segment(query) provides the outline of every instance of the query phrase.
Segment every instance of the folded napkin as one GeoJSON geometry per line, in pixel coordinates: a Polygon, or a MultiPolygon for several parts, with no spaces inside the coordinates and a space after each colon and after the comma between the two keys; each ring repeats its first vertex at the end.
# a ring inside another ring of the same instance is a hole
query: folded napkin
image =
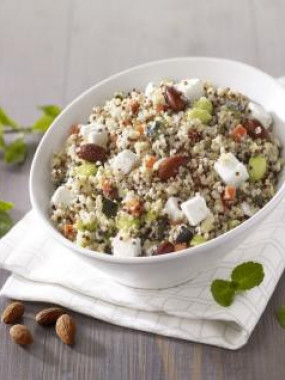
{"type": "Polygon", "coordinates": [[[150,290],[134,289],[121,285],[94,267],[82,256],[61,245],[50,236],[33,211],[29,212],[0,242],[0,267],[9,270],[12,274],[1,290],[1,294],[14,299],[51,302],[111,323],[135,329],[233,349],[239,348],[245,344],[264,310],[276,286],[285,266],[285,199],[280,205],[266,220],[261,223],[256,231],[214,268],[203,273],[190,282],[176,287],[160,290],[150,290]],[[236,297],[231,307],[223,308],[214,302],[210,292],[211,281],[216,278],[228,278],[233,266],[248,260],[253,260],[263,264],[265,271],[265,278],[261,286],[236,297]]]}

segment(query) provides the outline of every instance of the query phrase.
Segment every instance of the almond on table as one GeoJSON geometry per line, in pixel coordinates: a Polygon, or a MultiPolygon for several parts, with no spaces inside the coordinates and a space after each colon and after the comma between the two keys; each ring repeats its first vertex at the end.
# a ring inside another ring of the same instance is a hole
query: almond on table
{"type": "Polygon", "coordinates": [[[21,319],[24,314],[25,308],[23,303],[19,301],[16,301],[9,304],[2,313],[1,317],[1,321],[6,324],[13,324],[21,319]]]}

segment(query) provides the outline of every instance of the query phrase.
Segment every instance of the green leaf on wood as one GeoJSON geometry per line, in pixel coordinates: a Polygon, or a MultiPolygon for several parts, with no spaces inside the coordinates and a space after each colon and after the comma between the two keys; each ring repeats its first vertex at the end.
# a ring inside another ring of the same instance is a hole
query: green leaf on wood
{"type": "Polygon", "coordinates": [[[54,105],[47,105],[43,106],[38,107],[43,113],[43,115],[37,120],[33,126],[33,130],[39,132],[44,133],[49,127],[57,116],[60,114],[61,110],[58,106],[54,105]]]}
{"type": "Polygon", "coordinates": [[[13,120],[9,117],[3,109],[4,108],[0,107],[0,124],[14,128],[17,128],[18,126],[18,124],[13,120]]]}
{"type": "Polygon", "coordinates": [[[0,237],[4,236],[10,229],[13,225],[13,222],[11,216],[5,211],[0,211],[0,237]]]}
{"type": "Polygon", "coordinates": [[[27,155],[27,145],[25,141],[21,138],[14,140],[10,145],[6,146],[6,148],[4,154],[4,159],[6,163],[11,164],[20,164],[24,162],[27,155]]]}

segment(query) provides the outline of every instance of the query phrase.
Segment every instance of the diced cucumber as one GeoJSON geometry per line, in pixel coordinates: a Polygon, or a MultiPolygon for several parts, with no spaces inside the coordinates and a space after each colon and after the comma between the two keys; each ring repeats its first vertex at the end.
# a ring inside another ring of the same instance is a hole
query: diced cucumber
{"type": "Polygon", "coordinates": [[[149,210],[145,215],[145,221],[148,222],[152,222],[158,219],[158,213],[153,210],[149,210]]]}
{"type": "Polygon", "coordinates": [[[97,168],[94,164],[90,163],[85,163],[81,165],[76,167],[73,169],[74,175],[82,177],[94,176],[97,172],[97,168]]]}
{"type": "Polygon", "coordinates": [[[267,161],[266,157],[260,154],[261,155],[257,155],[250,158],[248,168],[249,166],[249,174],[250,180],[254,182],[263,179],[266,173],[267,169],[267,161]]]}
{"type": "Polygon", "coordinates": [[[192,120],[196,119],[200,120],[203,124],[207,124],[211,121],[212,117],[212,115],[206,110],[201,109],[197,108],[194,108],[189,110],[187,116],[189,120],[192,120]]]}
{"type": "Polygon", "coordinates": [[[76,230],[82,231],[86,231],[93,232],[97,229],[97,223],[95,221],[91,223],[84,223],[83,221],[79,220],[78,219],[74,226],[76,230]]]}
{"type": "Polygon", "coordinates": [[[234,220],[236,219],[229,221],[229,226],[230,228],[234,228],[238,226],[238,224],[239,226],[241,222],[238,220],[234,220]]]}
{"type": "Polygon", "coordinates": [[[213,109],[213,105],[211,101],[205,97],[203,97],[196,101],[195,100],[194,107],[195,109],[199,109],[207,111],[211,114],[212,114],[213,109]]]}
{"type": "Polygon", "coordinates": [[[198,234],[194,235],[192,239],[190,244],[191,246],[195,246],[205,243],[207,240],[201,235],[196,235],[198,234]]]}
{"type": "Polygon", "coordinates": [[[116,219],[116,227],[120,230],[124,230],[126,231],[130,229],[135,229],[135,230],[139,229],[140,225],[140,221],[138,218],[134,218],[134,217],[126,213],[122,213],[118,215],[116,219]]]}

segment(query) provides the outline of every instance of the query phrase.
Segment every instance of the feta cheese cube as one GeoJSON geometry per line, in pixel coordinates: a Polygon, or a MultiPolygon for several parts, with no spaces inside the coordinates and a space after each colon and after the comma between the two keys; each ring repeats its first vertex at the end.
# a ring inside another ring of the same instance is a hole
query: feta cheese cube
{"type": "Polygon", "coordinates": [[[122,240],[124,239],[118,235],[112,240],[112,247],[113,255],[117,257],[122,257],[127,258],[140,256],[141,254],[141,242],[140,238],[134,238],[126,240],[122,240]]]}
{"type": "Polygon", "coordinates": [[[145,95],[146,97],[150,97],[153,92],[155,88],[154,84],[153,82],[149,82],[146,87],[145,90],[145,95]]]}
{"type": "Polygon", "coordinates": [[[250,206],[247,202],[242,202],[241,204],[241,208],[245,216],[249,216],[249,217],[253,215],[253,213],[250,206]]]}
{"type": "Polygon", "coordinates": [[[229,185],[233,185],[238,187],[242,185],[249,177],[249,175],[246,166],[242,163],[231,153],[222,153],[220,157],[213,166],[215,170],[224,182],[229,185]]]}
{"type": "Polygon", "coordinates": [[[137,161],[137,157],[136,154],[131,151],[126,149],[121,152],[112,160],[111,167],[115,170],[123,172],[124,174],[128,174],[134,167],[137,161]]]}
{"type": "Polygon", "coordinates": [[[182,211],[183,211],[192,226],[197,226],[202,220],[206,219],[209,214],[211,213],[209,209],[206,204],[206,202],[203,196],[198,195],[181,204],[182,211]]]}
{"type": "Polygon", "coordinates": [[[181,92],[189,101],[193,101],[200,98],[205,95],[204,87],[203,86],[203,82],[199,79],[189,79],[187,80],[183,80],[175,86],[177,90],[181,92]]]}
{"type": "Polygon", "coordinates": [[[72,205],[75,201],[76,199],[76,195],[69,189],[68,189],[66,185],[61,185],[61,186],[57,188],[53,195],[51,199],[51,203],[58,207],[63,206],[67,207],[72,205]]]}
{"type": "Polygon", "coordinates": [[[261,123],[264,128],[269,128],[272,123],[272,116],[268,113],[265,110],[262,106],[256,103],[250,102],[248,106],[248,108],[251,112],[250,114],[252,118],[257,120],[261,123]]]}
{"type": "Polygon", "coordinates": [[[165,204],[165,211],[171,220],[176,221],[174,222],[179,221],[183,219],[183,214],[179,206],[178,199],[179,198],[174,197],[170,197],[165,204]]]}
{"type": "Polygon", "coordinates": [[[86,142],[95,144],[104,148],[106,148],[109,138],[108,132],[106,128],[103,124],[97,123],[93,123],[85,125],[81,125],[80,129],[80,133],[84,138],[86,142]]]}

